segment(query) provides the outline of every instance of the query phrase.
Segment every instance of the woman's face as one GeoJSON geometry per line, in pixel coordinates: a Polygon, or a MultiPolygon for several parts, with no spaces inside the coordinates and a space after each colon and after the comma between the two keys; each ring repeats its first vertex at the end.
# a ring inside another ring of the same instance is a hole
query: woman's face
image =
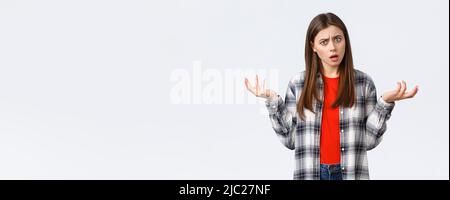
{"type": "Polygon", "coordinates": [[[324,67],[338,67],[342,60],[344,56],[345,52],[345,39],[342,29],[332,25],[322,30],[315,36],[314,41],[312,45],[314,53],[315,51],[321,60],[324,67]]]}

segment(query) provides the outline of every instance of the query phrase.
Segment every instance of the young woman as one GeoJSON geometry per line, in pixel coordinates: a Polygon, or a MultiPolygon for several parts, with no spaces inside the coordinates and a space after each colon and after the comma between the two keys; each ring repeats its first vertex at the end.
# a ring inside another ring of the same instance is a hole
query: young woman
{"type": "Polygon", "coordinates": [[[390,117],[396,101],[413,97],[418,91],[418,86],[407,92],[406,82],[402,81],[397,83],[396,89],[385,93],[378,98],[374,83],[370,76],[354,68],[349,37],[346,27],[339,17],[331,13],[326,13],[316,16],[311,22],[307,32],[305,44],[305,56],[306,70],[299,73],[290,80],[284,100],[274,91],[260,87],[258,77],[256,75],[256,84],[252,85],[247,78],[244,82],[248,90],[258,97],[265,98],[273,128],[283,144],[288,148],[295,151],[295,158],[296,168],[294,172],[294,179],[315,179],[330,180],[369,179],[367,152],[379,144],[386,129],[386,122],[390,117]]]}

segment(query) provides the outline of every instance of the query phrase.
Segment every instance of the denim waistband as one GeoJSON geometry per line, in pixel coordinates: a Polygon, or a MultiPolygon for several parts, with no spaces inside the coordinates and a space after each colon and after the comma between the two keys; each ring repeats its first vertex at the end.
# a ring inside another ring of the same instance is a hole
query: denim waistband
{"type": "Polygon", "coordinates": [[[340,164],[320,164],[320,179],[323,180],[342,180],[343,178],[343,173],[340,164]]]}
{"type": "Polygon", "coordinates": [[[330,169],[328,170],[335,169],[341,169],[341,165],[339,164],[320,164],[320,168],[325,169],[330,169]]]}

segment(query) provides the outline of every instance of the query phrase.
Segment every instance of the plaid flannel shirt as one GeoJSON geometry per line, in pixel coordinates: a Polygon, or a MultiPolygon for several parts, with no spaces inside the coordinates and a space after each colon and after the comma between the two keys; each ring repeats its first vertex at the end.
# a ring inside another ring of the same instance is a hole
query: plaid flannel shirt
{"type": "MultiPolygon", "coordinates": [[[[383,134],[386,130],[386,122],[389,118],[396,103],[387,103],[381,97],[377,97],[376,89],[372,78],[363,72],[355,69],[355,101],[353,107],[349,108],[339,106],[339,115],[341,158],[341,164],[344,180],[369,179],[367,152],[375,147],[381,142],[383,134]]],[[[293,179],[298,179],[315,180],[320,179],[320,138],[323,102],[317,101],[313,101],[313,107],[317,113],[315,114],[305,108],[305,121],[301,120],[296,109],[297,102],[300,96],[304,83],[305,70],[292,78],[289,82],[284,102],[281,96],[273,100],[267,100],[266,105],[268,109],[272,126],[281,142],[284,145],[288,148],[295,151],[295,170],[293,174],[293,179]]],[[[323,81],[319,72],[318,75],[317,83],[319,91],[320,97],[323,100],[323,81]]]]}

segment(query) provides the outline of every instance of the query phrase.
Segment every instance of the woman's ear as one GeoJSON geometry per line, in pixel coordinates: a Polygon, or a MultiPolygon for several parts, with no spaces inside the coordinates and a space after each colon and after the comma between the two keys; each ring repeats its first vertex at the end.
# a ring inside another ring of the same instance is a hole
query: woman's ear
{"type": "Polygon", "coordinates": [[[314,43],[310,41],[310,45],[314,53],[315,52],[316,52],[315,48],[314,47],[314,43]]]}

